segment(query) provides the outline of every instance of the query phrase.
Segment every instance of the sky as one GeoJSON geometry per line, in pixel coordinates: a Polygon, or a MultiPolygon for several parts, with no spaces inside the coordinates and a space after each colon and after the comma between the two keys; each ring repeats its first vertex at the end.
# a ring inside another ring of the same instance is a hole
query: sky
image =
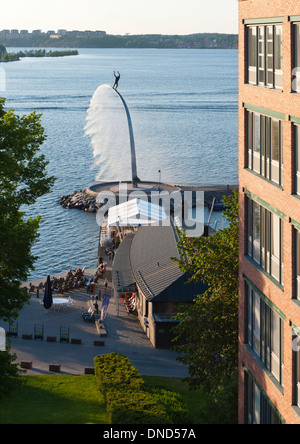
{"type": "Polygon", "coordinates": [[[27,29],[31,31],[38,28],[43,31],[63,29],[70,30],[102,30],[110,34],[185,34],[209,32],[228,33],[238,33],[238,0],[233,0],[8,0],[1,5],[0,24],[0,29],[27,29]]]}

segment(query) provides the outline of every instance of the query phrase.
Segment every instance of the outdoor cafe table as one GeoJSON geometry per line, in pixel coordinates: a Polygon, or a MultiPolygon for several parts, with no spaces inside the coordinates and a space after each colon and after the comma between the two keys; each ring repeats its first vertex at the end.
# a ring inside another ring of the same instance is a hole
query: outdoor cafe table
{"type": "Polygon", "coordinates": [[[58,309],[63,308],[67,306],[69,306],[69,299],[63,298],[53,298],[53,306],[54,310],[56,308],[58,309]]]}

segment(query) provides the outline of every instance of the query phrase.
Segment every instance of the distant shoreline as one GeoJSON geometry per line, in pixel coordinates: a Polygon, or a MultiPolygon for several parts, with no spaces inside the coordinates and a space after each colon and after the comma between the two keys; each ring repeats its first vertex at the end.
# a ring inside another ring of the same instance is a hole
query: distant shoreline
{"type": "Polygon", "coordinates": [[[43,58],[48,57],[46,58],[73,56],[75,56],[79,54],[77,50],[65,50],[60,51],[58,50],[46,52],[46,50],[44,49],[38,49],[40,50],[20,51],[16,53],[9,53],[5,52],[0,59],[0,62],[6,63],[10,62],[19,61],[23,58],[43,58]]]}
{"type": "Polygon", "coordinates": [[[46,34],[21,36],[10,35],[9,37],[0,35],[0,45],[12,48],[16,47],[45,48],[60,48],[113,49],[131,48],[142,49],[238,49],[238,34],[232,34],[206,33],[201,33],[185,35],[164,35],[160,34],[130,35],[110,35],[106,34],[97,37],[93,36],[85,36],[57,35],[55,39],[46,34]]]}

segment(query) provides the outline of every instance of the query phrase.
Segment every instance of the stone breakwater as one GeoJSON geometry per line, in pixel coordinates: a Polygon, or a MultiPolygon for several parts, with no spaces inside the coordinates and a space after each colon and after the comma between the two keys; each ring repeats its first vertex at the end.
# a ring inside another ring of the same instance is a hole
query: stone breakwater
{"type": "Polygon", "coordinates": [[[93,195],[87,192],[86,188],[85,190],[75,191],[72,194],[60,197],[59,204],[67,209],[76,209],[81,210],[87,212],[93,213],[97,212],[101,205],[96,203],[96,195],[93,195]]]}
{"type": "MultiPolygon", "coordinates": [[[[74,191],[73,194],[62,196],[59,201],[60,205],[67,209],[78,209],[87,212],[96,213],[103,204],[96,203],[96,198],[99,192],[113,189],[112,187],[119,185],[119,182],[98,184],[86,189],[78,191],[74,191]]],[[[215,210],[223,210],[223,204],[220,208],[220,201],[222,201],[224,195],[228,196],[232,194],[233,190],[238,190],[238,185],[216,186],[209,186],[185,185],[176,185],[160,184],[161,187],[163,185],[165,191],[172,192],[175,187],[183,192],[186,191],[204,191],[204,203],[210,208],[214,197],[215,199],[215,210]]],[[[115,192],[116,200],[116,204],[118,204],[118,196],[115,192]]],[[[143,191],[142,187],[140,191],[143,191]]]]}

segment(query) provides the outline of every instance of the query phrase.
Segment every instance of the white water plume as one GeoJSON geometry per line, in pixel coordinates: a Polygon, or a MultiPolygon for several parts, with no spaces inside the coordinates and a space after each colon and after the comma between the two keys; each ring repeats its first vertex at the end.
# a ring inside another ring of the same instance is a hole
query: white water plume
{"type": "Polygon", "coordinates": [[[91,137],[91,144],[93,148],[94,164],[93,168],[97,169],[95,181],[108,181],[131,180],[130,141],[126,113],[120,99],[110,86],[105,84],[98,87],[91,100],[86,119],[85,134],[91,137]]]}

